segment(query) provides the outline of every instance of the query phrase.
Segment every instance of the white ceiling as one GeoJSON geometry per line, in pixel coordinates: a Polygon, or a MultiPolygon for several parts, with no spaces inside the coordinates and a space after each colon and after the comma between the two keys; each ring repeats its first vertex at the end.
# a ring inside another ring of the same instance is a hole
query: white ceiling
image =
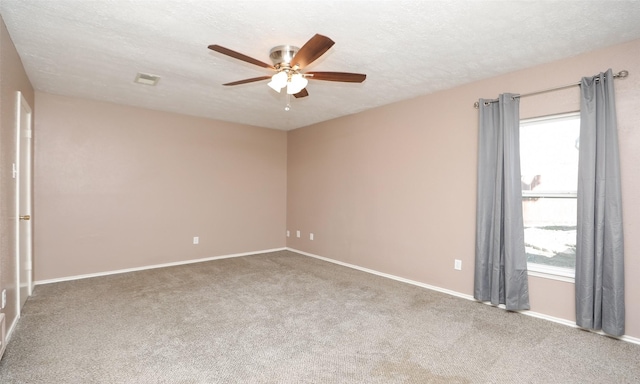
{"type": "Polygon", "coordinates": [[[285,1],[197,0],[1,0],[0,10],[33,86],[39,91],[105,101],[265,127],[288,130],[505,73],[627,41],[640,38],[640,1],[462,1],[419,1],[291,0],[285,1]],[[206,48],[211,44],[218,44],[268,63],[269,50],[274,46],[286,44],[301,46],[317,32],[332,38],[337,44],[306,69],[313,71],[339,71],[365,73],[368,77],[362,84],[309,81],[309,97],[291,100],[292,110],[285,112],[286,96],[270,90],[265,81],[224,88],[223,83],[270,74],[269,70],[227,57],[206,48]],[[138,72],[160,75],[161,81],[154,87],[133,83],[138,72]]]}

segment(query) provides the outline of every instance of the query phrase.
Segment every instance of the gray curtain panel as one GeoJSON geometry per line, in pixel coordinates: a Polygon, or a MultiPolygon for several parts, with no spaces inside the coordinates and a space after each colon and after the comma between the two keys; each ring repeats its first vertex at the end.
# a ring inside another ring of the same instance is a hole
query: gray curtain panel
{"type": "Polygon", "coordinates": [[[476,250],[474,284],[474,297],[481,301],[489,301],[494,305],[505,304],[507,310],[524,310],[530,308],[528,291],[527,268],[524,240],[519,142],[519,98],[511,94],[501,94],[497,102],[485,103],[485,99],[480,99],[479,116],[480,120],[479,139],[476,233],[476,250]]]}
{"type": "Polygon", "coordinates": [[[624,277],[624,261],[620,172],[614,90],[614,78],[611,68],[605,73],[601,73],[597,76],[581,79],[581,124],[579,153],[578,208],[575,287],[576,295],[576,323],[582,327],[595,330],[602,329],[605,333],[616,336],[623,336],[625,328],[624,277]]]}

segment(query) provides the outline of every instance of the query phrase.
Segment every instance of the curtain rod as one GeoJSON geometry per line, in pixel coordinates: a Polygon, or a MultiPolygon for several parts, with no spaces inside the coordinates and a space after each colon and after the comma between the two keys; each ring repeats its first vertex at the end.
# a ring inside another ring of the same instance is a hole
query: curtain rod
{"type": "MultiPolygon", "coordinates": [[[[580,81],[578,82],[569,84],[552,88],[542,90],[524,94],[513,96],[520,98],[540,94],[572,87],[574,86],[578,86],[582,83],[580,81]]],[[[626,78],[629,74],[628,70],[623,70],[613,75],[614,78],[626,78]]],[[[498,99],[493,99],[491,100],[485,100],[485,105],[498,101],[498,99]]],[[[477,100],[474,104],[474,108],[479,110],[479,103],[477,100]]]]}

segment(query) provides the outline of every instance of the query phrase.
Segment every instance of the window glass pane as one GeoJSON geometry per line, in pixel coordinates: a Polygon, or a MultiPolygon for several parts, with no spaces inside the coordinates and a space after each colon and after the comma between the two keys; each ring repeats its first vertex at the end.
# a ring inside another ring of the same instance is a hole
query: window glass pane
{"type": "Polygon", "coordinates": [[[575,258],[577,207],[576,193],[577,189],[579,134],[579,114],[522,121],[520,129],[521,178],[523,193],[523,213],[525,232],[525,244],[528,263],[548,266],[575,269],[575,258]],[[564,197],[548,196],[551,192],[556,193],[564,197]]]}
{"type": "Polygon", "coordinates": [[[554,191],[570,191],[575,192],[577,188],[577,173],[579,138],[579,126],[580,122],[578,114],[567,117],[540,120],[522,121],[520,129],[520,143],[521,167],[523,190],[554,191]]]}
{"type": "Polygon", "coordinates": [[[525,241],[525,248],[528,262],[532,263],[565,268],[575,269],[575,263],[577,208],[577,202],[575,198],[525,198],[523,200],[523,210],[525,241]]]}

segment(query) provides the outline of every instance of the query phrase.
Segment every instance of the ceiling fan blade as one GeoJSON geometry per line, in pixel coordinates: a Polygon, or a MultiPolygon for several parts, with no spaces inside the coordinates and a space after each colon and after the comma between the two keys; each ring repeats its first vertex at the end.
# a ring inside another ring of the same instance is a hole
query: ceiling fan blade
{"type": "Polygon", "coordinates": [[[366,78],[365,74],[352,73],[340,72],[308,72],[304,74],[311,77],[311,79],[328,81],[345,82],[362,83],[366,78]]]}
{"type": "Polygon", "coordinates": [[[299,92],[295,94],[294,95],[295,98],[300,98],[305,97],[309,95],[307,90],[304,88],[299,92]]]}
{"type": "Polygon", "coordinates": [[[317,59],[336,43],[329,38],[320,34],[316,34],[308,41],[303,45],[291,61],[292,66],[297,65],[300,69],[305,67],[317,59]]]}
{"type": "Polygon", "coordinates": [[[270,69],[276,69],[272,65],[268,64],[256,59],[250,57],[243,54],[218,45],[209,45],[208,48],[215,51],[231,57],[240,60],[262,67],[270,69]]]}
{"type": "Polygon", "coordinates": [[[241,80],[229,83],[223,84],[225,86],[231,86],[249,83],[264,80],[271,79],[271,77],[269,76],[263,76],[259,77],[241,80]]]}

